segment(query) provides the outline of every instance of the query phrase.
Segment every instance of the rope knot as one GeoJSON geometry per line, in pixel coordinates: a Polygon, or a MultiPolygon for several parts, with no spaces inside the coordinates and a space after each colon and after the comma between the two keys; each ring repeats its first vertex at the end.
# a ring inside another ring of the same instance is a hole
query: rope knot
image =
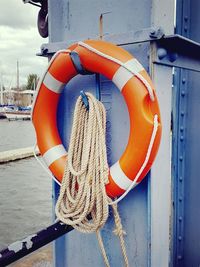
{"type": "Polygon", "coordinates": [[[113,231],[114,234],[119,237],[120,236],[126,235],[126,231],[122,229],[124,228],[120,227],[119,228],[115,228],[113,231]]]}
{"type": "Polygon", "coordinates": [[[123,228],[121,221],[121,219],[119,215],[118,208],[117,210],[117,205],[115,204],[112,205],[114,218],[116,228],[113,231],[114,234],[120,237],[121,236],[127,235],[126,234],[126,233],[123,228]]]}

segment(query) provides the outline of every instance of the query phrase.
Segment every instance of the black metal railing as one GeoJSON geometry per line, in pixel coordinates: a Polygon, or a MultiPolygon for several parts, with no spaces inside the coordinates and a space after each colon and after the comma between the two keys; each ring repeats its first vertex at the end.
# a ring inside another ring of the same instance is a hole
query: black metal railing
{"type": "Polygon", "coordinates": [[[23,239],[19,241],[17,241],[11,244],[6,248],[1,251],[0,252],[0,266],[3,267],[8,265],[20,259],[38,249],[44,246],[63,235],[73,230],[73,227],[64,224],[59,221],[40,231],[34,234],[32,234],[23,239]]]}

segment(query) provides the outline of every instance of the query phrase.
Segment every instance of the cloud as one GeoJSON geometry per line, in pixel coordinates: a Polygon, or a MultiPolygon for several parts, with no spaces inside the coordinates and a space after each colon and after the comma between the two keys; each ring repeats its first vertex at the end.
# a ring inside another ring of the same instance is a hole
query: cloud
{"type": "Polygon", "coordinates": [[[35,73],[39,76],[41,76],[47,64],[47,59],[35,55],[40,51],[41,44],[47,42],[47,40],[40,37],[36,26],[34,25],[36,24],[38,8],[33,6],[29,4],[24,5],[21,0],[9,0],[11,1],[2,0],[0,1],[3,2],[3,10],[1,10],[0,19],[0,81],[8,88],[12,86],[16,86],[16,69],[17,61],[19,61],[20,85],[26,84],[28,74],[35,73]]]}
{"type": "Polygon", "coordinates": [[[36,24],[36,18],[35,16],[39,8],[35,7],[34,8],[30,8],[30,4],[23,4],[23,0],[1,0],[0,25],[8,26],[14,28],[27,28],[31,27],[36,24]]]}

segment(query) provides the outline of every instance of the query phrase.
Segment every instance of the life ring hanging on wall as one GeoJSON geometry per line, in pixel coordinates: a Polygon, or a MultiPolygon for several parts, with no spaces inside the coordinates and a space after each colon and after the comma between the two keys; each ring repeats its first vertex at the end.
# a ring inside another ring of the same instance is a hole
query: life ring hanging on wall
{"type": "Polygon", "coordinates": [[[99,73],[105,76],[114,82],[124,97],[128,109],[130,120],[130,130],[128,142],[123,154],[117,162],[110,167],[109,176],[109,182],[106,186],[106,191],[109,196],[114,197],[121,195],[125,192],[139,183],[145,176],[150,169],[158,150],[161,136],[161,126],[159,106],[152,81],[143,67],[132,55],[125,50],[113,44],[104,41],[96,40],[87,40],[87,41],[76,43],[66,50],[59,51],[52,57],[45,74],[39,82],[32,112],[32,119],[36,133],[38,147],[45,162],[59,184],[62,180],[66,162],[67,152],[63,145],[57,129],[57,107],[61,92],[67,83],[75,76],[79,73],[70,55],[72,51],[78,54],[83,68],[92,73],[99,73]]]}

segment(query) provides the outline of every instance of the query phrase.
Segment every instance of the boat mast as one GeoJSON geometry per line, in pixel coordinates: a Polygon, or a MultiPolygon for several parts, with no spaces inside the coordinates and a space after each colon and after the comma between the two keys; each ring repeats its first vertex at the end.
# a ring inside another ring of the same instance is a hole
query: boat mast
{"type": "Polygon", "coordinates": [[[2,78],[2,73],[1,75],[0,88],[0,105],[3,105],[3,91],[2,78]]]}
{"type": "Polygon", "coordinates": [[[36,88],[36,76],[33,80],[33,89],[35,92],[36,88]]]}
{"type": "Polygon", "coordinates": [[[17,59],[17,89],[19,92],[19,61],[17,59]]]}
{"type": "Polygon", "coordinates": [[[18,91],[17,96],[17,103],[19,107],[20,101],[19,96],[20,98],[19,89],[19,62],[17,59],[17,93],[18,91]]]}

